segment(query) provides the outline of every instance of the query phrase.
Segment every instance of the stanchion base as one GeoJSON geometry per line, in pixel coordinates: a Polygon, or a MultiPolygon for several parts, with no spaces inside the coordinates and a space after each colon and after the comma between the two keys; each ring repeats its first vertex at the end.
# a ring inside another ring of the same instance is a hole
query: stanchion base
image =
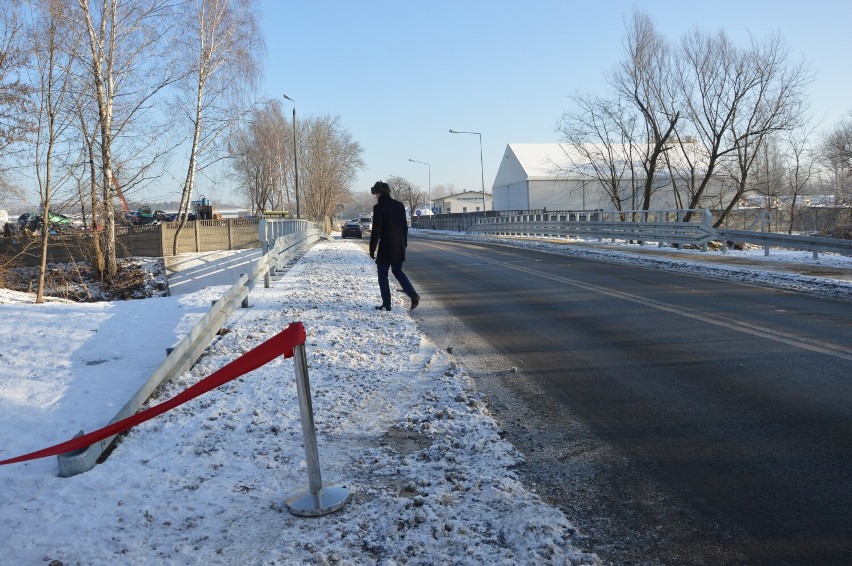
{"type": "Polygon", "coordinates": [[[285,505],[292,514],[302,516],[320,516],[334,512],[342,508],[351,498],[351,494],[345,487],[325,486],[316,495],[306,491],[298,492],[291,494],[285,498],[285,505]]]}

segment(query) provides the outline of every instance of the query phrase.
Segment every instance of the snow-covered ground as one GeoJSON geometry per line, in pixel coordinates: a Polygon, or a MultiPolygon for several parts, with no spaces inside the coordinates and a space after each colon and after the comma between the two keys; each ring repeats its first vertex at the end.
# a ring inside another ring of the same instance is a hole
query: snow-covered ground
{"type": "MultiPolygon", "coordinates": [[[[226,323],[230,331],[219,338],[191,371],[164,389],[161,399],[171,397],[297,320],[304,323],[323,480],[347,486],[354,499],[338,513],[312,519],[291,515],[283,506],[285,495],[308,487],[292,360],[280,359],[131,431],[104,463],[81,475],[59,479],[55,457],[0,467],[0,544],[3,564],[182,564],[512,564],[596,562],[567,518],[526,489],[512,470],[522,456],[501,437],[481,398],[473,390],[471,380],[450,356],[422,338],[407,311],[375,312],[375,267],[355,242],[330,241],[318,244],[270,289],[255,288],[250,309],[240,310],[226,323]]],[[[81,428],[89,431],[105,424],[122,389],[125,400],[132,392],[125,381],[144,381],[180,333],[225,287],[214,287],[179,297],[96,304],[0,304],[0,315],[21,329],[3,333],[0,372],[0,458],[4,459],[71,438],[81,428]]],[[[2,292],[7,302],[19,294],[2,292]]]]}
{"type": "MultiPolygon", "coordinates": [[[[463,367],[421,335],[407,311],[376,312],[375,267],[357,243],[335,240],[318,244],[270,289],[254,288],[250,309],[239,310],[195,367],[162,391],[158,400],[168,399],[296,321],[304,323],[323,480],[347,486],[354,499],[338,513],[316,518],[294,517],[283,506],[285,495],[308,487],[292,361],[280,359],[132,430],[103,464],[73,478],[58,478],[55,457],[0,467],[0,563],[5,564],[291,564],[564,564],[597,562],[567,518],[522,485],[513,470],[522,456],[505,441],[463,367]]],[[[123,302],[78,304],[56,301],[35,306],[30,295],[0,290],[0,316],[7,324],[0,340],[0,460],[35,450],[103,426],[163,359],[165,353],[224,291],[235,274],[215,267],[214,258],[178,258],[189,269],[198,268],[176,296],[123,302]]],[[[852,285],[842,277],[829,279],[770,269],[746,269],[693,259],[673,259],[602,248],[525,241],[512,243],[563,253],[581,253],[669,269],[704,270],[714,276],[781,285],[850,299],[852,285]]],[[[852,271],[852,258],[824,254],[816,261],[806,252],[775,252],[763,260],[762,250],[730,254],[756,260],[852,271]]],[[[215,258],[244,271],[237,253],[215,258]]]]}

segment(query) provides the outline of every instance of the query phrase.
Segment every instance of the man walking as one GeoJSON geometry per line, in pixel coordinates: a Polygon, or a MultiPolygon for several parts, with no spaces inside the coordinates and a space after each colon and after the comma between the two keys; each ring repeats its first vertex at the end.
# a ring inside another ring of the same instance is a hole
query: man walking
{"type": "Polygon", "coordinates": [[[378,180],[371,189],[371,193],[377,197],[377,203],[373,208],[373,221],[369,247],[370,257],[376,260],[382,304],[374,308],[378,310],[391,310],[391,294],[389,284],[388,271],[391,271],[411,300],[410,309],[418,307],[420,297],[408,278],[402,270],[402,264],[405,260],[405,250],[407,246],[408,227],[404,205],[400,202],[391,198],[389,184],[378,180]]]}

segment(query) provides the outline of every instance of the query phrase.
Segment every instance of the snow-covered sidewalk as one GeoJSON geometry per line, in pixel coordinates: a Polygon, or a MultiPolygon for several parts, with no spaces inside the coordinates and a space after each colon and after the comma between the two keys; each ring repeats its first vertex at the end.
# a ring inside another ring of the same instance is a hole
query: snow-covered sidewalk
{"type": "MultiPolygon", "coordinates": [[[[170,398],[297,320],[304,323],[308,335],[306,345],[323,480],[347,486],[354,499],[338,513],[316,518],[293,517],[283,506],[284,495],[308,486],[292,360],[279,359],[131,431],[104,463],[81,475],[61,480],[54,458],[0,467],[0,540],[5,564],[131,564],[559,564],[597,562],[597,558],[582,551],[583,540],[563,515],[525,488],[512,470],[522,456],[501,435],[468,377],[450,356],[423,338],[407,311],[377,312],[372,308],[377,296],[374,265],[355,242],[329,241],[318,244],[270,289],[254,288],[250,309],[240,310],[227,322],[227,329],[190,372],[166,387],[161,399],[170,398]]],[[[155,325],[127,314],[208,305],[214,290],[203,290],[178,298],[148,300],[92,305],[0,305],[0,316],[28,326],[27,337],[6,332],[0,352],[0,459],[31,451],[105,424],[100,416],[68,425],[64,407],[74,406],[83,416],[103,411],[103,394],[118,387],[121,371],[114,368],[110,381],[93,382],[93,373],[113,351],[149,352],[156,365],[163,360],[162,342],[173,343],[178,323],[155,325]],[[105,326],[123,320],[129,324],[104,332],[122,345],[96,341],[105,326]]],[[[140,383],[151,372],[139,371],[140,383]]]]}

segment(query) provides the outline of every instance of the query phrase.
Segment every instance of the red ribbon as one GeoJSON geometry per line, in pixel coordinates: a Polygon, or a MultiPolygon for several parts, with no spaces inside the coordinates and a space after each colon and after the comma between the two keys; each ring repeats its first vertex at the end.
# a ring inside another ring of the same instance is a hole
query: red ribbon
{"type": "Polygon", "coordinates": [[[304,344],[306,339],[306,333],[302,322],[294,322],[281,332],[182,392],[169,400],[100,429],[59,444],[31,453],[0,461],[0,465],[8,464],[62,454],[85,448],[96,442],[117,434],[170,410],[213,389],[264,365],[283,354],[287,358],[292,357],[294,347],[304,344]]]}

